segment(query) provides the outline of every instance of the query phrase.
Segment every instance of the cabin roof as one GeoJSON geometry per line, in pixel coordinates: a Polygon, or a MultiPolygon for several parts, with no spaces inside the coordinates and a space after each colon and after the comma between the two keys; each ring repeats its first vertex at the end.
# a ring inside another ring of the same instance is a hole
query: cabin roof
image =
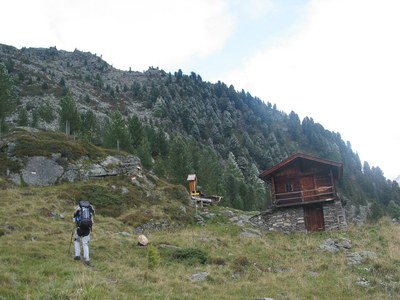
{"type": "Polygon", "coordinates": [[[333,161],[312,156],[302,153],[296,153],[272,167],[263,171],[259,174],[259,178],[263,179],[263,180],[267,181],[276,174],[279,170],[292,164],[296,161],[299,160],[309,161],[324,165],[328,165],[334,172],[333,172],[335,176],[338,180],[342,176],[343,170],[343,164],[333,161]]]}

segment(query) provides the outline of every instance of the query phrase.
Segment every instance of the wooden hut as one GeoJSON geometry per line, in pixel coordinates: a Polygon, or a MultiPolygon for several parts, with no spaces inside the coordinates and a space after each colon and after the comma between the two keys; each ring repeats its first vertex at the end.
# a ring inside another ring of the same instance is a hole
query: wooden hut
{"type": "MultiPolygon", "coordinates": [[[[338,228],[342,228],[347,225],[345,220],[344,213],[337,191],[336,185],[338,180],[342,177],[343,167],[341,163],[315,157],[301,153],[297,153],[289,157],[273,167],[262,172],[258,177],[270,184],[272,196],[272,200],[273,212],[280,215],[282,220],[282,212],[286,212],[283,223],[287,225],[288,229],[283,225],[281,227],[286,231],[291,231],[290,228],[295,228],[295,230],[316,231],[325,230],[328,225],[328,229],[338,228]]],[[[275,225],[280,223],[272,220],[275,225]]],[[[273,215],[268,215],[274,219],[273,215]]]]}
{"type": "Polygon", "coordinates": [[[195,174],[189,174],[187,178],[187,180],[189,184],[189,191],[191,196],[195,196],[200,194],[198,192],[197,194],[196,188],[197,182],[197,178],[195,174]]]}

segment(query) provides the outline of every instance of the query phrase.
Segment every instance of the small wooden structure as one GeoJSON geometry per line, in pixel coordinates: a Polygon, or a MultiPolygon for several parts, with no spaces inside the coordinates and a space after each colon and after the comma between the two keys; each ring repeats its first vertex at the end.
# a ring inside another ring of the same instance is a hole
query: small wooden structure
{"type": "Polygon", "coordinates": [[[189,183],[189,191],[191,196],[196,196],[200,194],[196,192],[197,179],[196,174],[189,174],[187,178],[187,180],[189,183]]]}
{"type": "Polygon", "coordinates": [[[189,183],[189,191],[191,198],[196,204],[200,204],[201,208],[204,204],[211,205],[216,204],[222,201],[223,197],[214,195],[208,196],[205,195],[199,191],[196,190],[197,181],[197,177],[196,174],[189,174],[187,178],[187,180],[189,183]]]}
{"type": "Polygon", "coordinates": [[[344,218],[344,214],[340,200],[337,194],[336,183],[338,179],[342,176],[343,168],[341,163],[315,157],[301,153],[297,153],[289,157],[273,167],[262,172],[259,177],[270,184],[271,188],[273,208],[278,209],[298,207],[303,210],[305,227],[305,231],[317,231],[325,229],[325,223],[332,222],[332,218],[336,219],[338,228],[341,223],[345,223],[345,220],[338,220],[344,218]],[[328,209],[328,203],[335,203],[340,206],[339,212],[334,216],[332,216],[338,209],[328,209]],[[329,217],[324,215],[324,211],[329,213],[329,217]]]}

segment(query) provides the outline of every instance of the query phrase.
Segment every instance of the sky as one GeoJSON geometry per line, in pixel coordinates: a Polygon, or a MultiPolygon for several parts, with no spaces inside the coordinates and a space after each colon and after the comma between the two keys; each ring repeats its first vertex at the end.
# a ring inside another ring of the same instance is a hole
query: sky
{"type": "Polygon", "coordinates": [[[400,175],[400,119],[399,108],[400,91],[400,1],[394,0],[145,0],[0,0],[0,43],[18,47],[56,47],[60,50],[72,51],[76,49],[98,55],[117,69],[143,71],[154,66],[172,73],[180,69],[186,74],[193,72],[201,76],[204,81],[214,82],[221,81],[239,91],[244,90],[266,102],[274,104],[285,113],[296,112],[300,118],[309,117],[329,131],[339,132],[345,141],[349,141],[362,162],[367,161],[370,166],[379,167],[388,179],[394,179],[400,175]]]}

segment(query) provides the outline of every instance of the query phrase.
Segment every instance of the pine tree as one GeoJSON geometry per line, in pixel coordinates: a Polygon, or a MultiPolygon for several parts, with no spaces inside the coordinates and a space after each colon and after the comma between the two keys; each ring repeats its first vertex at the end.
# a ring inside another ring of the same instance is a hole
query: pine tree
{"type": "Polygon", "coordinates": [[[246,188],[244,184],[244,176],[237,163],[234,154],[231,152],[229,152],[227,163],[224,174],[224,184],[226,195],[227,201],[233,208],[243,209],[244,206],[242,197],[246,192],[246,188]]]}
{"type": "Polygon", "coordinates": [[[129,133],[133,148],[138,148],[141,143],[144,136],[144,131],[142,123],[139,118],[135,115],[134,115],[128,118],[128,127],[129,133]]]}
{"type": "Polygon", "coordinates": [[[67,134],[72,134],[77,133],[80,129],[80,118],[76,102],[72,94],[69,91],[60,101],[60,109],[59,113],[60,117],[60,130],[65,132],[67,134]]]}
{"type": "Polygon", "coordinates": [[[152,159],[150,145],[150,144],[145,136],[144,138],[141,139],[141,142],[136,152],[141,161],[142,164],[144,168],[149,169],[151,169],[153,165],[152,163],[152,159]]]}
{"type": "Polygon", "coordinates": [[[5,118],[15,109],[16,105],[14,90],[14,84],[11,76],[9,76],[6,67],[2,64],[0,64],[0,136],[2,131],[5,131],[6,127],[5,118]]]}
{"type": "Polygon", "coordinates": [[[186,180],[187,176],[190,172],[190,167],[189,158],[188,147],[184,140],[181,136],[175,136],[172,140],[170,145],[169,154],[170,165],[169,168],[169,173],[173,181],[177,183],[186,184],[186,180]]]}
{"type": "Polygon", "coordinates": [[[258,210],[265,209],[268,201],[267,197],[266,188],[264,182],[258,177],[259,171],[254,163],[252,164],[249,171],[248,181],[248,185],[250,189],[249,193],[249,197],[244,204],[244,208],[247,210],[257,209],[258,210]]]}
{"type": "Polygon", "coordinates": [[[93,111],[89,110],[80,115],[81,123],[80,134],[80,138],[87,141],[97,144],[100,142],[99,131],[99,125],[98,125],[96,117],[93,111]]]}
{"type": "Polygon", "coordinates": [[[106,146],[112,148],[120,150],[124,150],[130,152],[132,151],[131,141],[127,125],[121,113],[117,111],[112,114],[110,122],[106,125],[106,132],[104,142],[106,146]]]}
{"type": "Polygon", "coordinates": [[[26,108],[21,108],[20,110],[19,108],[18,114],[17,125],[20,126],[28,126],[29,121],[28,120],[28,114],[26,108]]]}

